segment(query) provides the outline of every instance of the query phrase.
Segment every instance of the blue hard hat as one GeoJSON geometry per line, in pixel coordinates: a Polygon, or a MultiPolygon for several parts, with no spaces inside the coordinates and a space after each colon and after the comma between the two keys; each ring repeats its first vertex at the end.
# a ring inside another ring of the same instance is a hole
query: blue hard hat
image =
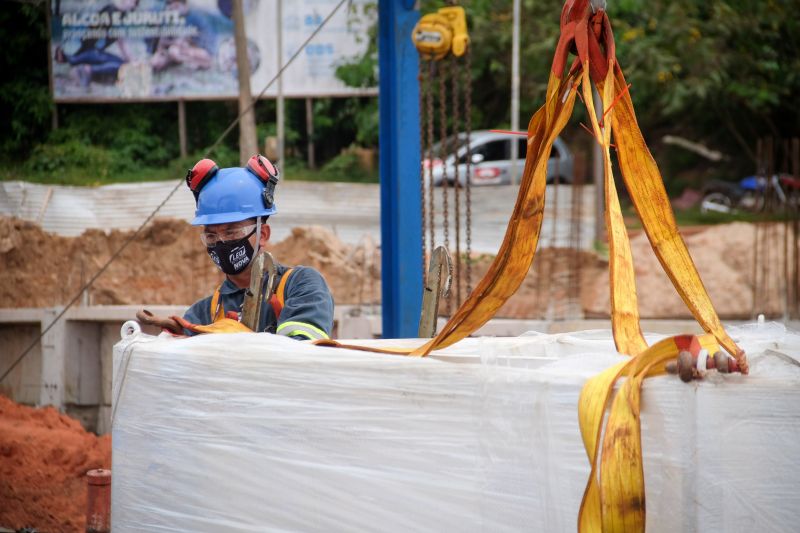
{"type": "Polygon", "coordinates": [[[197,200],[197,208],[191,225],[210,225],[236,222],[252,218],[271,215],[277,212],[275,205],[271,203],[269,209],[266,205],[264,194],[266,184],[248,169],[235,167],[221,169],[202,187],[197,200]]]}

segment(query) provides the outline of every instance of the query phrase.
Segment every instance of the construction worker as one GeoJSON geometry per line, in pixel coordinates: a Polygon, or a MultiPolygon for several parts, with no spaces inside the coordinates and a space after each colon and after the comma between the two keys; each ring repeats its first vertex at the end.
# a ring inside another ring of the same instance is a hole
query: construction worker
{"type": "MultiPolygon", "coordinates": [[[[187,175],[187,184],[195,195],[197,210],[191,225],[204,226],[200,237],[211,259],[226,276],[226,280],[218,287],[214,294],[200,300],[191,306],[183,317],[187,322],[197,325],[207,325],[221,318],[235,318],[240,320],[245,291],[249,287],[253,259],[269,240],[271,232],[268,217],[276,212],[273,195],[278,179],[278,171],[267,158],[259,155],[252,157],[245,168],[220,168],[210,159],[200,160],[187,175]]],[[[290,268],[277,264],[277,289],[272,297],[267,293],[262,307],[257,331],[274,333],[298,339],[327,339],[331,333],[333,322],[333,300],[327,284],[321,274],[313,268],[301,266],[290,268]]],[[[185,328],[186,335],[197,333],[185,328]]]]}

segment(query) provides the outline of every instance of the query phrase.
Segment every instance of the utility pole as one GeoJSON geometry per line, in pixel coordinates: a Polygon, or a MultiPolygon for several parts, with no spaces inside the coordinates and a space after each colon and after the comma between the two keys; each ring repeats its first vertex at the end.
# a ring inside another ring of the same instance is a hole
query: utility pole
{"type": "MultiPolygon", "coordinates": [[[[520,81],[519,65],[520,61],[520,0],[513,0],[513,6],[512,29],[512,62],[511,105],[511,130],[515,132],[519,130],[519,103],[520,81]]],[[[517,172],[518,166],[518,149],[519,143],[517,137],[512,137],[511,142],[511,181],[512,185],[516,185],[519,181],[517,172]]]]}
{"type": "Polygon", "coordinates": [[[244,166],[251,156],[258,153],[258,149],[254,109],[251,104],[253,103],[250,80],[250,64],[247,49],[247,42],[245,32],[242,0],[233,0],[233,12],[239,91],[239,113],[241,117],[239,124],[240,165],[244,166]]]}
{"type": "Polygon", "coordinates": [[[314,134],[313,105],[311,96],[305,99],[306,111],[306,127],[307,139],[308,165],[310,169],[316,169],[316,163],[315,155],[314,134]]]}
{"type": "Polygon", "coordinates": [[[179,135],[180,155],[181,159],[187,157],[188,152],[187,145],[186,117],[185,110],[185,101],[182,99],[178,99],[178,125],[179,135]]]}
{"type": "MultiPolygon", "coordinates": [[[[277,123],[278,161],[281,166],[285,168],[284,154],[285,146],[285,125],[284,102],[282,75],[279,75],[277,81],[277,123]]],[[[277,0],[277,13],[276,22],[277,26],[276,30],[277,34],[277,67],[280,71],[283,63],[282,28],[282,0],[277,0]]]]}

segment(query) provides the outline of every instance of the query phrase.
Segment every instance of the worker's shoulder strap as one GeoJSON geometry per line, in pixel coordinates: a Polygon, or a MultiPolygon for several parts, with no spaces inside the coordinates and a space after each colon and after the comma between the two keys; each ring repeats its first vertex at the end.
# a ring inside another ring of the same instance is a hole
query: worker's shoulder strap
{"type": "Polygon", "coordinates": [[[281,278],[276,291],[271,296],[269,302],[273,309],[277,321],[278,320],[285,303],[285,291],[286,285],[290,276],[294,270],[292,267],[286,270],[281,278]]]}
{"type": "MultiPolygon", "coordinates": [[[[284,273],[279,282],[276,292],[270,296],[269,302],[273,309],[277,320],[279,318],[285,301],[285,288],[289,278],[294,269],[289,267],[284,273]]],[[[219,285],[212,296],[210,303],[210,315],[213,323],[226,317],[224,307],[221,298],[221,291],[222,285],[219,285]]]]}

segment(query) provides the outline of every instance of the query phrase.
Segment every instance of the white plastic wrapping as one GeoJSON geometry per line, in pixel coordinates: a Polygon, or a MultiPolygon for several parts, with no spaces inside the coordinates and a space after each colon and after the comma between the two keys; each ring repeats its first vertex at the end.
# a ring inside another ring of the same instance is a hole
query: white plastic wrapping
{"type": "MultiPolygon", "coordinates": [[[[577,425],[577,398],[584,380],[619,360],[607,330],[569,334],[468,339],[430,358],[422,359],[321,348],[270,334],[207,335],[184,340],[132,335],[115,346],[112,517],[114,531],[573,531],[589,468],[577,425]]],[[[672,375],[645,381],[642,418],[648,531],[794,531],[800,523],[800,370],[800,337],[776,325],[733,329],[732,334],[750,354],[751,376],[709,374],[705,381],[685,384],[672,375]]],[[[397,346],[401,341],[374,341],[397,346]]]]}

